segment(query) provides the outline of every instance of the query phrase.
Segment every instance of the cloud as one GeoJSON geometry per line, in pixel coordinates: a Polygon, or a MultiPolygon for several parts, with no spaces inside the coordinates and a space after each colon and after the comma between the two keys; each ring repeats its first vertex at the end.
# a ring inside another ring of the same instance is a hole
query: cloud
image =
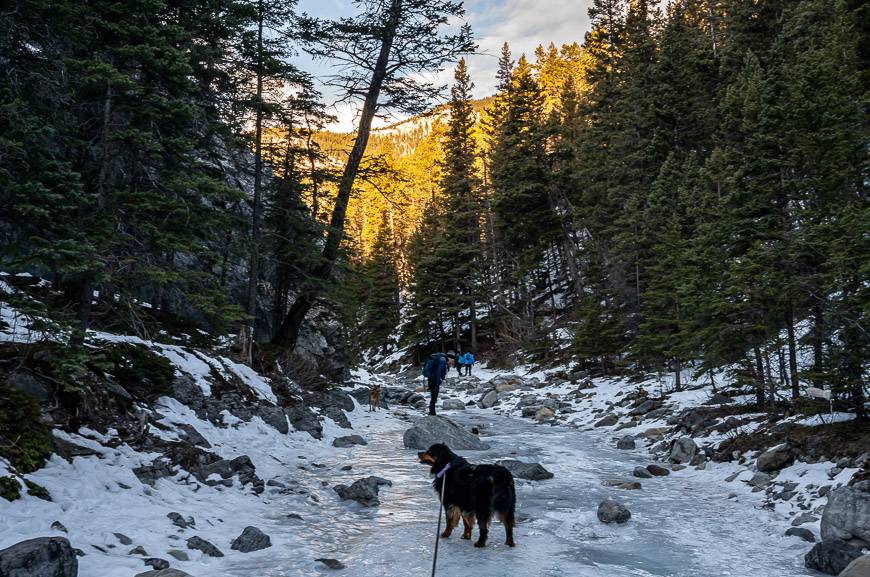
{"type": "Polygon", "coordinates": [[[581,42],[589,27],[588,7],[592,4],[592,0],[467,0],[465,4],[469,21],[476,35],[480,54],[468,57],[472,78],[476,83],[475,95],[479,97],[490,95],[494,92],[498,58],[502,44],[506,41],[510,44],[514,61],[523,53],[530,57],[538,45],[546,45],[552,42],[559,46],[564,43],[581,42]]]}
{"type": "MultiPolygon", "coordinates": [[[[537,45],[553,42],[558,46],[564,43],[581,42],[589,27],[588,9],[593,0],[465,0],[466,18],[471,25],[479,46],[478,53],[467,58],[472,79],[475,84],[474,94],[477,98],[494,94],[497,64],[502,44],[506,41],[510,44],[514,61],[523,53],[531,58],[537,45]]],[[[300,8],[327,18],[348,15],[354,8],[348,0],[301,0],[300,8]]],[[[351,130],[355,115],[353,108],[342,106],[334,111],[339,117],[339,123],[333,128],[343,130],[351,130]]],[[[330,73],[329,64],[324,62],[312,62],[303,56],[301,65],[318,76],[330,73]]],[[[446,70],[436,78],[446,84],[452,83],[453,70],[446,70]]],[[[325,87],[325,95],[329,100],[331,90],[325,87]]]]}

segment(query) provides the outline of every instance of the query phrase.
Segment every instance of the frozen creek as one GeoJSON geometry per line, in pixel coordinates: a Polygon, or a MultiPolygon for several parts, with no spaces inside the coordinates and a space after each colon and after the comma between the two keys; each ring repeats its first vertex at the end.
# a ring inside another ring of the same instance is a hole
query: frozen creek
{"type": "MultiPolygon", "coordinates": [[[[543,425],[475,410],[446,413],[467,426],[478,426],[491,450],[462,452],[472,463],[507,458],[541,462],[556,478],[541,482],[518,481],[518,509],[517,548],[504,546],[502,525],[493,523],[487,548],[481,551],[459,537],[459,532],[441,543],[437,575],[473,577],[610,577],[635,576],[706,577],[778,577],[812,575],[802,566],[806,545],[782,536],[783,520],[760,506],[761,500],[745,494],[728,500],[729,488],[709,475],[691,468],[665,478],[641,479],[643,490],[630,491],[602,486],[604,479],[629,478],[633,467],[648,463],[641,451],[627,452],[616,450],[608,434],[543,425]],[[595,517],[598,504],[610,495],[627,505],[633,517],[625,526],[603,525],[595,517]]],[[[222,568],[227,575],[272,577],[323,574],[400,577],[429,575],[437,514],[437,502],[426,467],[417,463],[415,451],[402,448],[402,433],[409,423],[391,418],[368,430],[363,422],[355,427],[370,443],[321,459],[322,468],[295,469],[288,477],[318,488],[319,503],[308,509],[302,519],[281,521],[306,544],[301,549],[272,548],[268,554],[227,563],[222,568]],[[381,488],[381,506],[367,509],[351,501],[339,502],[330,486],[374,474],[391,480],[394,486],[381,488]],[[337,572],[313,563],[311,552],[342,561],[348,568],[337,572]],[[350,463],[354,470],[329,476],[329,487],[322,484],[324,471],[337,471],[350,463]]],[[[287,516],[279,496],[273,500],[273,521],[287,516]]]]}

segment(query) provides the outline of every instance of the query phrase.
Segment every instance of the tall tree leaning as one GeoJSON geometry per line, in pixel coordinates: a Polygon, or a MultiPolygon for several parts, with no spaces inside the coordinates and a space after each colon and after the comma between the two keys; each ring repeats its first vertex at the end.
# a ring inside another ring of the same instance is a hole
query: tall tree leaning
{"type": "Polygon", "coordinates": [[[444,87],[420,79],[441,71],[445,64],[474,49],[470,27],[465,25],[453,33],[448,28],[448,22],[464,15],[463,3],[447,0],[355,0],[361,12],[355,17],[331,21],[302,16],[299,20],[300,37],[309,53],[316,57],[335,61],[337,72],[331,82],[344,92],[344,101],[351,102],[362,96],[363,101],[354,142],[343,171],[320,262],[311,272],[310,279],[287,312],[273,339],[274,343],[291,350],[295,348],[301,326],[331,276],[344,234],[345,217],[357,174],[368,143],[372,123],[375,117],[391,111],[412,114],[423,112],[444,87]]]}

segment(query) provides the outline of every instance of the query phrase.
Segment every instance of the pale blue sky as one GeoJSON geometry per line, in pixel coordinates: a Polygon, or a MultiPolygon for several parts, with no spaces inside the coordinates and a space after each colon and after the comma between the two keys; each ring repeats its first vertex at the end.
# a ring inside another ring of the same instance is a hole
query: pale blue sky
{"type": "MultiPolygon", "coordinates": [[[[477,98],[491,94],[494,90],[497,59],[503,41],[509,42],[515,59],[523,52],[531,55],[537,45],[553,42],[559,45],[566,42],[581,41],[590,24],[587,11],[592,0],[465,0],[466,19],[472,26],[480,54],[470,56],[468,60],[472,78],[476,86],[474,93],[477,98]]],[[[323,17],[333,17],[353,14],[354,8],[350,0],[299,0],[299,10],[323,17]]],[[[304,55],[299,58],[299,66],[319,76],[329,74],[329,64],[324,62],[312,62],[304,55]]],[[[340,124],[334,128],[348,129],[352,126],[353,111],[347,108],[331,111],[340,117],[340,124]]],[[[445,83],[452,78],[452,71],[444,74],[445,83]]],[[[332,101],[327,87],[324,91],[328,101],[332,101]]]]}

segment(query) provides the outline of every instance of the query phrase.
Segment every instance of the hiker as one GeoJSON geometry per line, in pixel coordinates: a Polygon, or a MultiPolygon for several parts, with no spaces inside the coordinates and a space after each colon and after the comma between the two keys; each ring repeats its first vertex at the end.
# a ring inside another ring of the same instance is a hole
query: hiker
{"type": "Polygon", "coordinates": [[[449,368],[454,366],[456,361],[456,356],[451,352],[446,355],[443,353],[435,353],[429,356],[423,367],[423,375],[428,379],[428,387],[430,394],[429,415],[436,415],[435,408],[441,383],[445,378],[449,368]]]}
{"type": "Polygon", "coordinates": [[[466,376],[471,376],[471,369],[475,361],[474,355],[470,352],[466,352],[462,357],[462,364],[465,368],[465,372],[466,376]]]}
{"type": "MultiPolygon", "coordinates": [[[[464,367],[463,363],[464,355],[460,353],[456,353],[455,356],[456,360],[455,367],[459,376],[462,376],[463,368],[464,367]]],[[[452,354],[454,354],[453,351],[448,352],[448,358],[452,354]]]]}

